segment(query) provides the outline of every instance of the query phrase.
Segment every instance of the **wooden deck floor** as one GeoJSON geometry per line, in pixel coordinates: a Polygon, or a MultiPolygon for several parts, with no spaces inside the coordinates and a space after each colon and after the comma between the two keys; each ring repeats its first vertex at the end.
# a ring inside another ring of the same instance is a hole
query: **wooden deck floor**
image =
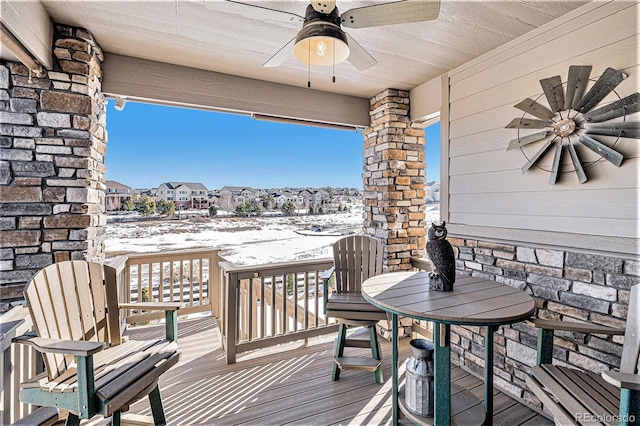
{"type": "MultiPolygon", "coordinates": [[[[332,363],[333,335],[311,340],[306,347],[301,342],[239,355],[237,364],[226,365],[220,346],[220,336],[214,320],[208,317],[179,321],[179,339],[182,351],[181,362],[163,375],[161,389],[168,421],[181,426],[196,424],[219,425],[274,425],[287,424],[318,425],[357,424],[366,425],[389,424],[391,415],[391,382],[390,343],[382,340],[385,382],[382,386],[375,383],[373,374],[351,370],[343,372],[339,381],[334,382],[330,379],[332,363]]],[[[522,425],[551,425],[552,422],[500,392],[496,392],[494,398],[494,424],[507,426],[522,425]]],[[[484,389],[481,381],[460,368],[452,368],[452,381],[472,390],[481,399],[484,389]]],[[[135,338],[144,338],[163,335],[164,327],[155,326],[133,329],[128,333],[135,338]]],[[[131,413],[150,415],[146,398],[131,407],[131,413]]],[[[407,339],[401,339],[400,353],[403,360],[411,356],[407,339]]]]}

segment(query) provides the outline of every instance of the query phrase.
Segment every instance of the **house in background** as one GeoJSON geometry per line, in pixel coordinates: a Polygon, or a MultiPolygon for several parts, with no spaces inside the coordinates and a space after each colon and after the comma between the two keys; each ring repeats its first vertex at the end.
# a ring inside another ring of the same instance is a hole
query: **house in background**
{"type": "Polygon", "coordinates": [[[292,192],[284,191],[274,197],[276,208],[280,210],[285,203],[290,202],[297,208],[303,208],[304,202],[304,198],[298,194],[292,192]]]}
{"type": "Polygon", "coordinates": [[[201,183],[170,182],[166,182],[159,185],[155,197],[156,201],[162,200],[173,201],[177,208],[206,209],[209,207],[209,202],[208,189],[201,183]]]}
{"type": "Polygon", "coordinates": [[[122,204],[126,201],[131,199],[132,195],[132,191],[131,187],[127,186],[116,181],[106,180],[106,211],[114,211],[121,210],[122,204]]]}
{"type": "Polygon", "coordinates": [[[238,205],[249,202],[255,202],[259,200],[261,195],[265,194],[264,190],[259,190],[248,187],[230,186],[225,186],[219,190],[219,207],[228,210],[234,210],[238,205]]]}
{"type": "Polygon", "coordinates": [[[298,196],[302,198],[302,207],[307,209],[311,207],[315,209],[317,207],[321,204],[321,196],[317,190],[312,189],[308,188],[303,190],[299,192],[298,196]]]}

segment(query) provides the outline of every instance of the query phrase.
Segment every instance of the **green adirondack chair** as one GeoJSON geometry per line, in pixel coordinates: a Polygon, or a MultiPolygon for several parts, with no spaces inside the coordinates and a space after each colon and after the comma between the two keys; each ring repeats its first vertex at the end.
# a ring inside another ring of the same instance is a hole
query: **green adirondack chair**
{"type": "Polygon", "coordinates": [[[387,314],[383,311],[367,302],[361,295],[361,284],[368,278],[383,273],[383,266],[384,250],[381,242],[371,237],[352,235],[339,240],[333,245],[334,261],[334,267],[323,273],[325,310],[328,316],[336,318],[339,324],[338,335],[334,349],[334,362],[332,380],[338,380],[342,369],[353,369],[374,372],[377,383],[383,383],[382,366],[382,356],[375,326],[379,320],[388,320],[387,314]],[[346,338],[347,328],[352,326],[369,328],[369,341],[355,338],[346,338]],[[371,347],[372,358],[362,357],[344,356],[345,347],[371,347]],[[335,292],[329,295],[328,290],[329,277],[335,272],[335,292]]]}
{"type": "Polygon", "coordinates": [[[43,354],[46,370],[43,374],[21,385],[20,400],[25,403],[68,410],[67,425],[79,424],[80,419],[89,419],[98,414],[111,418],[112,424],[120,424],[122,411],[126,411],[130,405],[144,397],[149,396],[155,425],[165,425],[166,421],[158,384],[159,376],[178,362],[180,355],[177,339],[177,315],[178,303],[154,303],[118,304],[115,270],[101,264],[82,261],[67,261],[53,264],[38,272],[25,289],[25,296],[34,324],[35,334],[14,338],[15,343],[30,345],[43,354]],[[165,339],[146,341],[129,340],[123,337],[118,309],[165,310],[166,330],[165,339]]]}
{"type": "Polygon", "coordinates": [[[626,328],[618,329],[596,325],[536,319],[534,323],[538,329],[538,349],[537,366],[532,368],[529,376],[525,382],[553,415],[555,423],[559,425],[605,424],[610,425],[633,425],[640,424],[640,358],[640,285],[634,285],[631,290],[626,328]],[[624,343],[619,371],[605,371],[600,375],[590,371],[582,371],[558,365],[552,365],[554,330],[563,330],[580,333],[589,333],[605,335],[624,335],[624,343]]]}

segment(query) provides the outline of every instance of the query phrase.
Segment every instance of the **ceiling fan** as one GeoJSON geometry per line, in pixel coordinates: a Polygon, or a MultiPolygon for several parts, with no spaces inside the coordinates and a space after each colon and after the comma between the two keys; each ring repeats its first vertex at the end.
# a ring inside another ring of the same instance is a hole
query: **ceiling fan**
{"type": "Polygon", "coordinates": [[[437,18],[440,10],[440,0],[405,0],[354,8],[340,14],[336,5],[336,0],[311,0],[304,17],[294,13],[272,9],[261,5],[245,3],[235,0],[205,0],[205,8],[225,13],[232,13],[263,20],[302,23],[302,27],[296,36],[264,63],[262,67],[276,67],[282,65],[292,54],[303,63],[311,65],[335,65],[347,60],[362,72],[376,64],[376,60],[348,34],[340,27],[357,28],[375,27],[432,20],[437,18]]]}

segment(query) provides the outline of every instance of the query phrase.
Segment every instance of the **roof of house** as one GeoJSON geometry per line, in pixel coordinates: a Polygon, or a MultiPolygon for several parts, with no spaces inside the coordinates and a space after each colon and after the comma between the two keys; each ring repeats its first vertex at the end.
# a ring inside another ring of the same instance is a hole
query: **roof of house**
{"type": "Polygon", "coordinates": [[[107,180],[106,183],[107,188],[125,188],[130,189],[132,188],[128,186],[123,184],[116,181],[111,180],[107,180]]]}
{"type": "Polygon", "coordinates": [[[255,190],[249,187],[233,186],[225,186],[220,189],[220,191],[226,190],[225,189],[229,191],[229,192],[236,193],[242,192],[244,190],[248,190],[253,191],[255,190]]]}
{"type": "Polygon", "coordinates": [[[201,190],[208,191],[208,189],[201,183],[178,182],[164,182],[164,183],[168,188],[173,189],[177,188],[181,186],[187,186],[189,189],[194,190],[201,190]]]}

